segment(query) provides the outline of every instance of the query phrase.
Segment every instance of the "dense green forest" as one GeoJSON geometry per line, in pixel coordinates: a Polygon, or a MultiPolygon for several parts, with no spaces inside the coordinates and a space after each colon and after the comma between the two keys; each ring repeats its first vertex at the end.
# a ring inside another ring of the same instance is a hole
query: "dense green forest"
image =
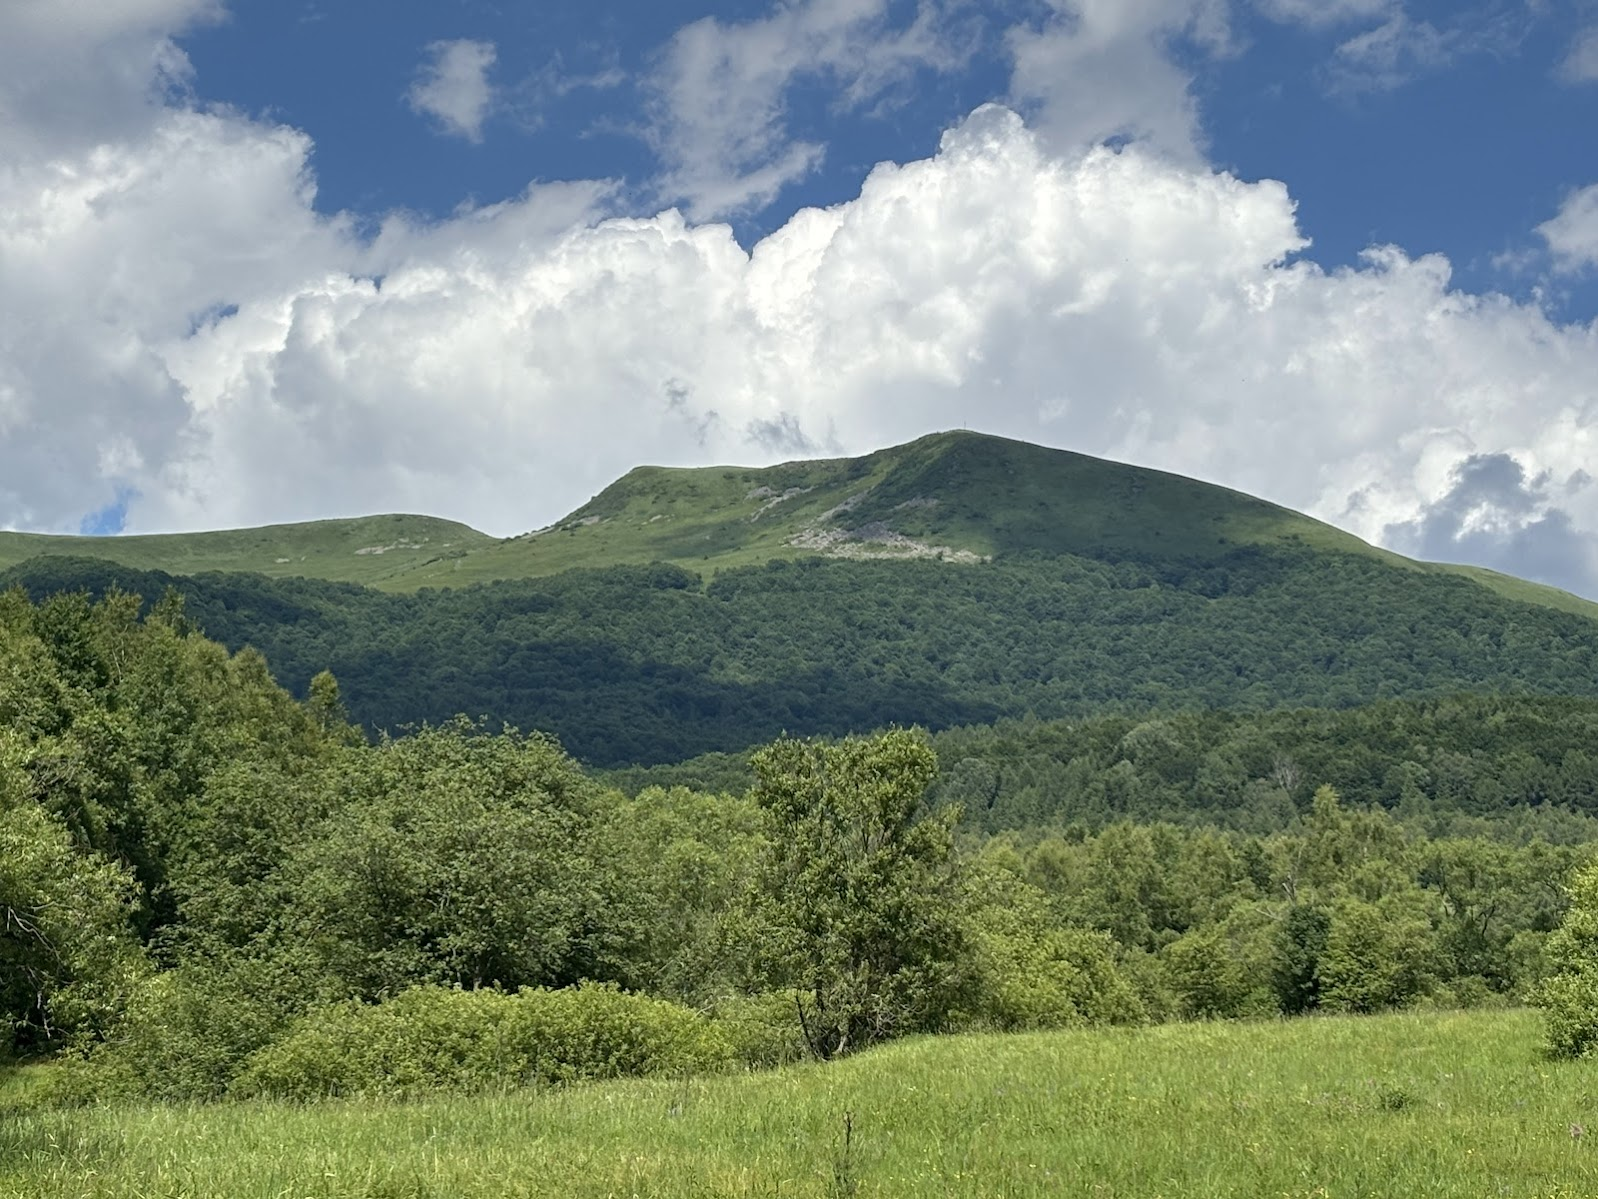
{"type": "Polygon", "coordinates": [[[781,739],[752,756],[750,785],[732,794],[649,786],[631,797],[586,773],[552,739],[455,721],[372,743],[348,722],[334,676],[317,674],[300,701],[276,686],[259,652],[230,653],[195,631],[176,592],[147,608],[133,595],[59,594],[37,605],[16,589],[0,597],[0,1000],[11,1052],[67,1054],[54,1078],[63,1098],[123,1094],[168,1096],[391,1094],[632,1073],[676,1072],[840,1054],[906,1032],[1040,1027],[1497,1002],[1589,987],[1598,890],[1564,929],[1567,878],[1591,853],[1569,830],[1589,818],[1553,795],[1434,788],[1420,814],[1378,792],[1356,803],[1328,784],[1354,760],[1383,781],[1439,767],[1478,709],[1488,758],[1522,731],[1525,762],[1567,764],[1591,705],[1500,700],[1343,713],[1345,743],[1314,739],[1305,713],[1272,717],[1283,740],[1249,759],[1281,793],[1246,821],[1083,819],[1040,802],[1008,819],[997,804],[960,822],[973,774],[1017,746],[1065,745],[1121,761],[1152,779],[1184,777],[1174,755],[1209,740],[1226,755],[1272,731],[1270,721],[1214,717],[945,733],[943,781],[934,741],[904,729],[830,742],[781,739]],[[1569,824],[1510,819],[1529,804],[1564,813],[1569,824]],[[1359,739],[1401,711],[1412,714],[1408,731],[1359,739]],[[1427,828],[1453,811],[1465,825],[1427,828]]]}
{"type": "Polygon", "coordinates": [[[569,571],[552,577],[396,595],[339,583],[238,574],[167,576],[85,559],[39,558],[0,575],[38,598],[63,590],[119,587],[153,597],[176,587],[194,624],[234,651],[253,645],[288,689],[303,698],[315,673],[333,670],[353,718],[370,732],[445,721],[460,713],[553,733],[578,759],[595,766],[671,763],[708,752],[744,750],[782,735],[837,735],[898,724],[943,729],[1030,715],[1043,719],[1206,709],[1347,708],[1384,699],[1479,692],[1587,696],[1598,694],[1598,626],[1582,616],[1504,598],[1467,579],[1392,566],[1375,557],[1290,547],[1241,547],[1207,560],[1019,555],[970,568],[923,561],[786,560],[721,572],[709,583],[678,567],[664,564],[569,571]]]}
{"type": "MultiPolygon", "coordinates": [[[[1211,826],[1258,834],[1282,831],[1308,809],[1316,788],[1331,784],[1350,806],[1382,808],[1427,836],[1482,833],[1506,840],[1598,841],[1598,699],[1457,695],[1441,699],[1387,701],[1342,710],[1308,709],[1247,713],[1216,711],[1101,716],[1078,721],[1024,719],[944,730],[931,737],[943,769],[931,792],[933,803],[960,805],[966,826],[981,833],[1077,826],[1093,830],[1121,820],[1211,826]]],[[[653,785],[740,793],[754,782],[747,754],[713,753],[681,763],[601,771],[600,778],[631,794],[653,785]]]]}

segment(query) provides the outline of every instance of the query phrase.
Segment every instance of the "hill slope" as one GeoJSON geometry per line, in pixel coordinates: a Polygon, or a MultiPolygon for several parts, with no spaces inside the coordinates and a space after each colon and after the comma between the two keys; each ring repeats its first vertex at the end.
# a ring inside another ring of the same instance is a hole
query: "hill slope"
{"type": "Polygon", "coordinates": [[[799,461],[768,468],[637,468],[550,529],[508,540],[451,568],[468,577],[523,577],[546,574],[568,566],[670,561],[701,571],[814,554],[853,559],[940,559],[960,565],[1021,553],[1066,554],[1103,558],[1147,557],[1209,559],[1237,546],[1294,543],[1349,552],[1380,552],[1325,524],[1237,492],[1165,473],[965,431],[936,434],[861,458],[799,461]]]}
{"type": "Polygon", "coordinates": [[[84,537],[0,532],[0,569],[39,557],[77,557],[111,561],[140,570],[157,570],[178,576],[212,571],[260,573],[272,577],[313,577],[381,586],[424,565],[450,561],[496,544],[495,539],[462,524],[426,516],[383,515],[367,517],[187,534],[84,537]]]}
{"type": "Polygon", "coordinates": [[[812,558],[723,570],[710,582],[670,564],[567,571],[555,576],[397,595],[340,583],[242,574],[163,575],[82,559],[37,559],[0,576],[42,594],[115,585],[153,598],[176,585],[198,627],[235,649],[250,643],[265,653],[279,680],[301,695],[317,670],[333,669],[355,719],[375,731],[464,713],[556,733],[571,752],[593,765],[676,762],[705,752],[739,750],[782,734],[838,734],[900,723],[942,728],[1033,714],[1045,718],[1203,708],[1349,707],[1375,699],[1438,696],[1464,692],[1598,696],[1598,625],[1586,618],[1502,598],[1463,578],[1417,572],[1369,556],[1287,547],[1242,547],[1208,563],[1109,562],[1071,555],[1006,557],[976,568],[926,560],[887,562],[812,558]]]}
{"type": "Polygon", "coordinates": [[[670,562],[704,574],[776,560],[815,556],[855,559],[934,559],[958,566],[1027,553],[1199,564],[1224,557],[1237,548],[1295,546],[1371,557],[1390,565],[1466,577],[1502,595],[1598,619],[1598,606],[1561,591],[1477,568],[1414,563],[1309,517],[1228,489],[1161,472],[975,433],[947,431],[860,458],[799,461],[766,468],[637,468],[550,528],[499,541],[457,523],[416,516],[383,516],[200,534],[86,538],[0,533],[0,570],[40,555],[92,557],[183,576],[215,570],[352,582],[392,591],[549,576],[570,568],[670,562]]]}
{"type": "Polygon", "coordinates": [[[177,567],[155,572],[101,559],[44,555],[0,572],[36,594],[117,586],[151,598],[178,586],[197,625],[232,648],[256,645],[284,684],[301,695],[316,671],[333,669],[355,719],[373,731],[465,714],[552,732],[590,765],[657,764],[754,745],[782,734],[838,734],[902,723],[938,729],[1031,715],[1046,719],[1196,709],[1345,708],[1380,699],[1438,697],[1460,692],[1598,697],[1598,606],[1500,575],[1416,564],[1288,510],[1186,479],[976,435],[946,433],[862,459],[796,463],[764,469],[635,470],[550,531],[501,543],[447,523],[400,517],[166,539],[114,539],[94,544],[177,567]],[[274,570],[326,573],[324,579],[215,572],[211,567],[259,564],[274,570]]]}

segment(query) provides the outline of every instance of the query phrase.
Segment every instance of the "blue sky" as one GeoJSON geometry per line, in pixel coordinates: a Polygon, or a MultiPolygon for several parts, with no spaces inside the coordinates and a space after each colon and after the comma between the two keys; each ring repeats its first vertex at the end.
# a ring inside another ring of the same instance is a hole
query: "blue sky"
{"type": "Polygon", "coordinates": [[[0,20],[0,408],[0,527],[113,532],[215,527],[388,510],[427,510],[506,535],[548,523],[637,462],[704,463],[861,452],[959,424],[1191,474],[1299,508],[1403,552],[1480,563],[1598,594],[1598,0],[1505,0],[1447,5],[1404,0],[869,0],[524,6],[473,0],[105,0],[93,6],[14,0],[0,20]]]}
{"type": "MultiPolygon", "coordinates": [[[[1386,243],[1450,257],[1462,287],[1524,295],[1541,286],[1561,317],[1590,318],[1598,308],[1598,290],[1590,277],[1549,281],[1536,228],[1598,170],[1598,86],[1577,86],[1560,70],[1585,26],[1598,21],[1598,6],[1430,3],[1403,8],[1410,32],[1374,60],[1353,61],[1343,48],[1389,24],[1397,6],[1371,5],[1368,17],[1306,25],[1245,8],[1233,14],[1224,50],[1173,37],[1169,53],[1192,72],[1203,150],[1211,164],[1247,179],[1272,178],[1288,183],[1317,263],[1350,265],[1368,245],[1386,243]]],[[[465,202],[483,204],[514,198],[533,180],[609,178],[621,181],[641,212],[654,200],[680,201],[653,188],[669,164],[648,142],[651,75],[675,32],[694,21],[759,22],[773,6],[754,2],[688,5],[598,2],[537,7],[463,0],[320,0],[290,5],[251,0],[180,40],[195,66],[198,95],[299,127],[315,138],[319,209],[375,217],[398,207],[441,218],[465,202]],[[494,58],[484,73],[492,91],[476,139],[453,133],[406,100],[435,44],[462,40],[493,46],[494,58]]],[[[825,157],[766,203],[724,211],[746,245],[781,225],[799,207],[847,201],[876,162],[926,157],[944,130],[983,102],[1011,99],[1006,33],[1047,19],[1044,3],[971,5],[949,19],[962,35],[957,65],[922,68],[862,104],[841,103],[835,78],[797,76],[782,100],[790,134],[825,146],[825,157]]],[[[911,25],[917,5],[888,4],[888,27],[911,25]]]]}

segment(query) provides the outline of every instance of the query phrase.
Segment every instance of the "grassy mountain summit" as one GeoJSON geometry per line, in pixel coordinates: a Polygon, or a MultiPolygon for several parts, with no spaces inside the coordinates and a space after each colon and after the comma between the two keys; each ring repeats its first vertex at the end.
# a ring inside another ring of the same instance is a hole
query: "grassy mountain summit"
{"type": "Polygon", "coordinates": [[[195,534],[89,538],[0,533],[0,569],[46,554],[88,557],[179,575],[225,570],[351,582],[393,591],[550,576],[574,567],[597,568],[667,561],[704,575],[777,560],[816,556],[861,560],[938,560],[957,567],[1025,554],[1205,564],[1243,547],[1294,547],[1371,557],[1395,567],[1462,575],[1509,598],[1597,618],[1598,606],[1560,591],[1477,568],[1415,563],[1302,514],[1235,491],[1180,476],[983,434],[953,430],[856,458],[803,460],[770,467],[635,468],[567,517],[546,528],[501,541],[457,523],[427,517],[392,515],[195,534]]]}
{"type": "Polygon", "coordinates": [[[967,565],[1001,555],[1031,552],[1099,557],[1156,556],[1207,559],[1229,546],[1291,542],[1350,551],[1370,549],[1357,539],[1302,515],[1233,491],[1174,475],[977,433],[947,431],[859,458],[799,461],[766,468],[636,468],[557,525],[494,548],[507,561],[514,553],[585,564],[660,560],[729,567],[812,553],[849,558],[938,558],[967,565]]]}
{"type": "Polygon", "coordinates": [[[425,564],[446,562],[497,543],[495,539],[460,523],[424,516],[395,514],[196,533],[114,536],[58,536],[0,531],[0,570],[38,557],[100,558],[140,570],[158,570],[179,576],[212,571],[248,572],[277,577],[310,577],[380,586],[425,564]]]}

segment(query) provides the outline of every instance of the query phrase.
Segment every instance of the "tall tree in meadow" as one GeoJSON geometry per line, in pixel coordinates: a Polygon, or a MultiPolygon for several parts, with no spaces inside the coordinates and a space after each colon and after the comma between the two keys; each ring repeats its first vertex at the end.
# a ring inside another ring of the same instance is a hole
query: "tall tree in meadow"
{"type": "Polygon", "coordinates": [[[953,854],[954,809],[930,812],[924,799],[938,765],[923,733],[896,729],[876,737],[848,739],[834,745],[782,739],[752,759],[758,782],[752,794],[771,819],[772,854],[765,886],[766,913],[781,974],[794,988],[806,1039],[815,1055],[828,1059],[897,1034],[938,1027],[957,990],[962,937],[953,854]]]}

